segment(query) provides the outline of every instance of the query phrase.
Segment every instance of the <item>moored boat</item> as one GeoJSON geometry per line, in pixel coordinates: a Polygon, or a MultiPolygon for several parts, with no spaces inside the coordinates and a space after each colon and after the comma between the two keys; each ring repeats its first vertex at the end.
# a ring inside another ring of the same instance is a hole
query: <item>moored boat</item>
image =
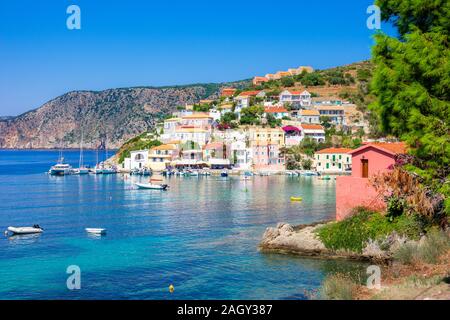
{"type": "Polygon", "coordinates": [[[68,175],[72,174],[72,167],[68,164],[62,163],[64,159],[62,157],[61,159],[61,163],[58,163],[50,168],[49,173],[50,175],[54,175],[59,176],[68,175]]]}
{"type": "Polygon", "coordinates": [[[148,189],[161,190],[165,190],[169,187],[168,186],[167,184],[157,183],[162,181],[162,179],[158,179],[154,178],[155,179],[149,179],[151,180],[147,183],[140,183],[138,182],[134,184],[140,189],[148,189]]]}
{"type": "Polygon", "coordinates": [[[167,184],[162,184],[144,183],[135,183],[136,186],[140,189],[148,189],[161,190],[165,190],[169,187],[168,186],[167,184]]]}
{"type": "Polygon", "coordinates": [[[35,225],[32,227],[13,227],[11,226],[7,228],[7,231],[11,232],[14,234],[31,234],[42,233],[43,231],[43,230],[39,225],[35,225]]]}
{"type": "Polygon", "coordinates": [[[106,234],[106,229],[102,228],[85,228],[85,230],[87,233],[101,235],[106,234]]]}

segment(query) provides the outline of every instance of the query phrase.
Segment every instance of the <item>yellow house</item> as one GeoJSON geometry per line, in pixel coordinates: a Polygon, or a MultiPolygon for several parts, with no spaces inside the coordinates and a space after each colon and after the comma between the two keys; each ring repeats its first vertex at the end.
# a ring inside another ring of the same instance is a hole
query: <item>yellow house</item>
{"type": "Polygon", "coordinates": [[[252,145],[256,144],[260,145],[261,144],[275,144],[281,147],[285,145],[285,132],[280,128],[267,128],[253,127],[249,129],[249,133],[250,143],[252,145]]]}
{"type": "Polygon", "coordinates": [[[148,156],[148,160],[149,168],[153,171],[161,171],[165,170],[172,160],[178,156],[178,149],[177,145],[173,144],[165,144],[158,146],[151,149],[148,156]]]}

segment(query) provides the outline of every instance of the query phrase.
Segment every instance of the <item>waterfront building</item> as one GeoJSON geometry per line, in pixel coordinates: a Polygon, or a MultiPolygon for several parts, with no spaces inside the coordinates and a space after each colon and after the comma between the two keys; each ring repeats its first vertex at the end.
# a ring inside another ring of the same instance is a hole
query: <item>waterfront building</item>
{"type": "Polygon", "coordinates": [[[251,145],[258,144],[276,144],[282,148],[285,144],[285,136],[284,131],[280,128],[275,128],[265,127],[267,128],[259,127],[250,127],[248,130],[249,137],[249,141],[251,145]]]}
{"type": "Polygon", "coordinates": [[[166,169],[172,161],[178,157],[179,151],[177,145],[173,144],[164,144],[159,146],[158,146],[151,149],[148,156],[148,167],[154,171],[162,171],[166,169]]]}
{"type": "Polygon", "coordinates": [[[352,165],[351,176],[342,176],[337,178],[336,185],[336,219],[339,221],[351,214],[354,207],[363,206],[373,210],[385,210],[384,195],[377,192],[370,182],[370,178],[379,173],[387,172],[392,169],[397,155],[406,153],[407,149],[405,144],[401,142],[391,143],[376,143],[367,143],[360,147],[349,152],[352,158],[352,165]]]}
{"type": "Polygon", "coordinates": [[[285,170],[285,162],[284,155],[280,151],[281,148],[279,144],[265,141],[261,141],[252,143],[253,167],[254,170],[269,171],[276,171],[285,170]]]}
{"type": "Polygon", "coordinates": [[[327,148],[316,152],[314,156],[314,164],[316,171],[324,173],[343,173],[351,171],[352,157],[349,152],[353,150],[347,148],[327,148]]]}
{"type": "Polygon", "coordinates": [[[231,143],[231,159],[232,163],[236,169],[243,170],[250,170],[253,162],[252,153],[252,148],[247,147],[246,142],[243,140],[237,140],[231,143]]]}
{"type": "Polygon", "coordinates": [[[129,168],[125,168],[125,169],[130,170],[140,169],[144,168],[148,168],[148,162],[149,150],[138,150],[134,151],[130,151],[130,160],[126,162],[129,162],[129,168]]]}
{"type": "Polygon", "coordinates": [[[285,133],[285,145],[289,147],[297,145],[302,141],[303,137],[302,133],[300,128],[295,126],[289,125],[283,127],[282,128],[285,133]]]}

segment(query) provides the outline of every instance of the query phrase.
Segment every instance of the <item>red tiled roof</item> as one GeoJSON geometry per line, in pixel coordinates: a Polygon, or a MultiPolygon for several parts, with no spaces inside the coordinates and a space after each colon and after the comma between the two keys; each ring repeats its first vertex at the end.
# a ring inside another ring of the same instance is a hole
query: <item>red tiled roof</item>
{"type": "Polygon", "coordinates": [[[262,91],[245,91],[243,92],[242,92],[238,95],[241,96],[255,96],[262,91]]]}
{"type": "Polygon", "coordinates": [[[403,142],[397,142],[395,143],[369,143],[369,145],[372,145],[389,151],[396,154],[405,154],[407,151],[407,147],[405,143],[403,142]]]}
{"type": "Polygon", "coordinates": [[[301,126],[303,129],[314,130],[324,130],[324,129],[321,125],[317,124],[301,124],[301,126]]]}
{"type": "Polygon", "coordinates": [[[352,149],[346,148],[327,148],[316,152],[318,154],[325,154],[342,153],[347,153],[351,151],[352,151],[352,149]]]}
{"type": "Polygon", "coordinates": [[[236,90],[235,88],[223,88],[222,91],[221,95],[224,96],[230,96],[235,95],[233,94],[237,91],[236,90]]]}
{"type": "Polygon", "coordinates": [[[352,154],[372,146],[373,147],[382,150],[391,154],[406,154],[407,152],[407,147],[405,143],[403,142],[388,143],[374,142],[370,142],[368,143],[364,143],[364,145],[350,152],[352,154]]]}
{"type": "Polygon", "coordinates": [[[286,108],[282,107],[266,107],[265,109],[265,113],[286,113],[289,111],[286,108]]]}

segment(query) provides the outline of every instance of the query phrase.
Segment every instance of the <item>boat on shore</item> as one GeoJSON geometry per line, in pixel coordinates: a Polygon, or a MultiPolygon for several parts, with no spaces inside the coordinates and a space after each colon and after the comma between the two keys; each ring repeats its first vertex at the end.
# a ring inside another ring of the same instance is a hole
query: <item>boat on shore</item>
{"type": "Polygon", "coordinates": [[[32,227],[13,227],[11,226],[7,228],[7,231],[17,235],[24,234],[22,235],[29,234],[33,234],[42,233],[43,231],[43,227],[42,229],[39,225],[35,225],[32,227]]]}

